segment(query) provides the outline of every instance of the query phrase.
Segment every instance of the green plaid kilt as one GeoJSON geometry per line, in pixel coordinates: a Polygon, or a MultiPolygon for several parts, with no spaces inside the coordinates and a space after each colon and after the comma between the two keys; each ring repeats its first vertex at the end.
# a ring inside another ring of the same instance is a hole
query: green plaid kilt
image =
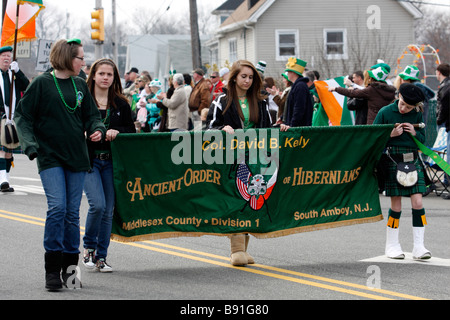
{"type": "MultiPolygon", "coordinates": [[[[426,189],[424,173],[424,169],[422,164],[419,158],[416,158],[412,163],[416,166],[418,173],[418,179],[417,183],[413,186],[409,187],[405,187],[399,184],[396,179],[397,164],[389,158],[387,162],[388,167],[387,174],[385,185],[386,196],[409,196],[416,193],[425,193],[426,189]]],[[[417,152],[417,148],[405,147],[397,147],[395,146],[390,148],[389,153],[392,155],[396,154],[400,154],[412,152],[417,152]]]]}
{"type": "Polygon", "coordinates": [[[0,145],[0,151],[3,151],[7,153],[19,154],[23,154],[25,152],[23,152],[21,147],[20,144],[17,148],[13,149],[10,149],[2,145],[0,145]]]}

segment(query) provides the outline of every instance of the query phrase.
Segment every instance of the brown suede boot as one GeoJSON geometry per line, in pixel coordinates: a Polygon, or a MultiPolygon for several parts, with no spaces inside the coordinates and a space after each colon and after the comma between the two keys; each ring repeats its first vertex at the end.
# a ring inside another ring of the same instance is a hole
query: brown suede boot
{"type": "Polygon", "coordinates": [[[245,253],[245,235],[241,234],[235,234],[237,235],[233,235],[230,237],[231,249],[231,264],[235,266],[242,266],[248,264],[248,261],[247,256],[245,253]]]}
{"type": "Polygon", "coordinates": [[[250,237],[249,235],[245,235],[245,252],[248,262],[248,264],[253,264],[255,263],[254,259],[247,251],[248,246],[250,237]]]}

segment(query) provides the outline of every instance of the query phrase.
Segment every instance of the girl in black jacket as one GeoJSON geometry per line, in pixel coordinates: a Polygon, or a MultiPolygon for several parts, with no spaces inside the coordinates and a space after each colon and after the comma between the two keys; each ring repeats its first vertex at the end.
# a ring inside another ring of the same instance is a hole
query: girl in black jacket
{"type": "MultiPolygon", "coordinates": [[[[235,129],[267,128],[271,126],[271,119],[267,102],[266,97],[261,94],[262,85],[262,81],[256,69],[251,62],[244,60],[238,60],[233,64],[227,86],[222,94],[211,104],[207,118],[207,128],[223,130],[229,134],[233,134],[235,129]]],[[[237,266],[255,263],[253,257],[246,252],[249,241],[249,234],[235,234],[230,237],[231,245],[231,264],[237,266]]]]}
{"type": "Polygon", "coordinates": [[[122,90],[119,73],[115,64],[111,59],[98,59],[93,65],[87,81],[88,86],[101,115],[104,124],[107,130],[105,139],[98,142],[88,142],[88,146],[92,169],[85,177],[84,190],[88,199],[89,207],[86,222],[85,234],[83,238],[84,253],[83,264],[88,268],[95,268],[101,272],[112,272],[112,267],[106,263],[107,250],[109,245],[115,199],[113,172],[113,162],[110,143],[121,133],[135,133],[135,127],[132,119],[130,106],[126,98],[122,94],[122,90]]]}

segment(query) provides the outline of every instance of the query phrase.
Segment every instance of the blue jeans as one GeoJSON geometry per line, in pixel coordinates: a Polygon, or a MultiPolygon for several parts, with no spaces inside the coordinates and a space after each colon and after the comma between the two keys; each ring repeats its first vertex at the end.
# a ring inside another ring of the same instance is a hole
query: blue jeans
{"type": "Polygon", "coordinates": [[[104,160],[94,159],[93,170],[86,175],[84,190],[88,200],[89,208],[86,221],[85,234],[83,238],[83,245],[85,249],[97,249],[96,258],[106,258],[110,240],[111,231],[115,198],[112,160],[104,160]]]}
{"type": "Polygon", "coordinates": [[[46,195],[48,208],[45,226],[44,237],[44,247],[47,252],[53,252],[57,251],[75,254],[79,254],[80,235],[79,211],[82,195],[84,180],[86,172],[73,172],[60,167],[54,167],[40,172],[41,181],[46,195]]]}

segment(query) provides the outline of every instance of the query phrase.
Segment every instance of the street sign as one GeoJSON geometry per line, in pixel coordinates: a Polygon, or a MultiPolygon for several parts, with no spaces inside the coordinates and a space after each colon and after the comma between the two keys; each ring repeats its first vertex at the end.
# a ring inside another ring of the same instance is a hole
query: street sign
{"type": "Polygon", "coordinates": [[[29,41],[20,41],[22,42],[17,42],[16,53],[16,58],[30,58],[31,56],[31,42],[29,41]]]}
{"type": "Polygon", "coordinates": [[[49,40],[39,39],[38,53],[37,57],[37,61],[35,70],[37,71],[44,72],[50,68],[51,66],[50,61],[49,63],[50,50],[53,43],[53,40],[49,40]]]}

